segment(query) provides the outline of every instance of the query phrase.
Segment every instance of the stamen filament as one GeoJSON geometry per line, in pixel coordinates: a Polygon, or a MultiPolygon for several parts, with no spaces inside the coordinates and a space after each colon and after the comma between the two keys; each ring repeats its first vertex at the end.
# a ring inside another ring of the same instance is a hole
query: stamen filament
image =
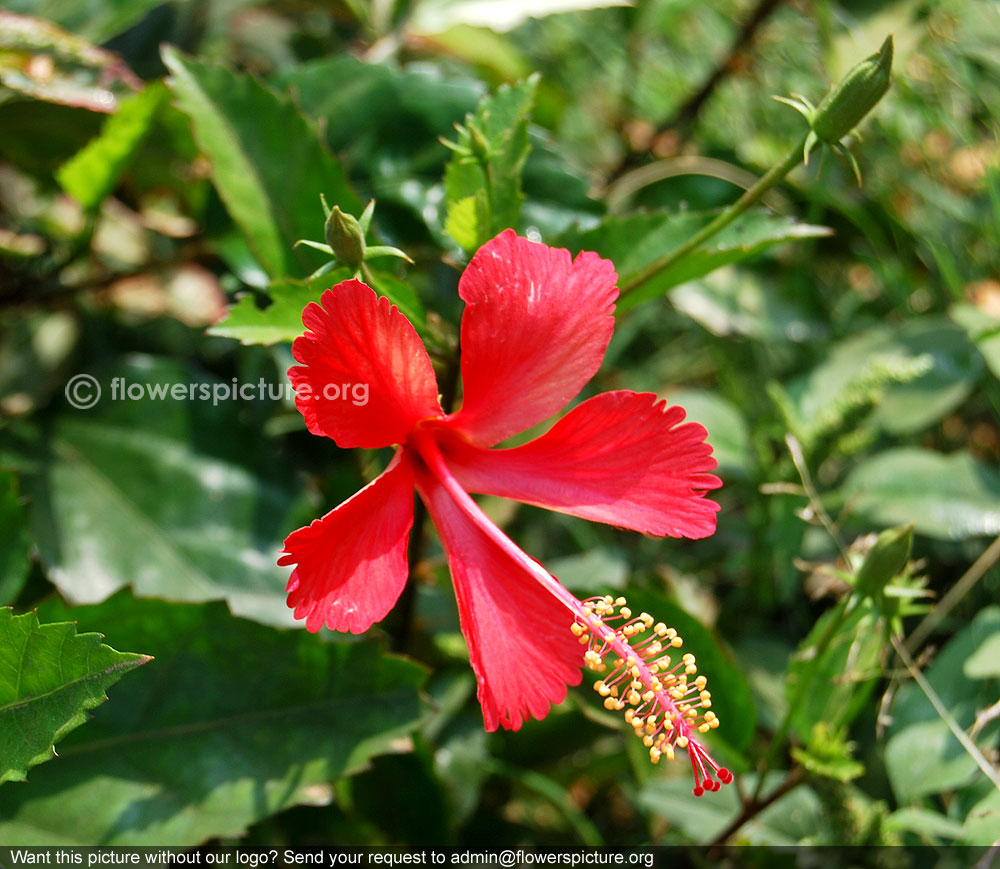
{"type": "Polygon", "coordinates": [[[444,460],[433,437],[418,427],[408,441],[453,501],[482,532],[567,608],[574,620],[569,630],[587,647],[583,660],[589,669],[606,673],[610,656],[613,674],[593,684],[608,710],[625,711],[625,718],[648,748],[651,761],[656,764],[664,753],[672,760],[675,747],[688,750],[695,782],[694,793],[698,796],[732,781],[732,773],[715,763],[694,736],[719,726],[718,717],[707,709],[712,705],[703,675],[687,682],[697,671],[694,655],[687,653],[675,662],[668,653],[684,645],[677,632],[644,612],[635,616],[623,597],[598,597],[582,602],[516,545],[489,519],[454,477],[444,460]]]}

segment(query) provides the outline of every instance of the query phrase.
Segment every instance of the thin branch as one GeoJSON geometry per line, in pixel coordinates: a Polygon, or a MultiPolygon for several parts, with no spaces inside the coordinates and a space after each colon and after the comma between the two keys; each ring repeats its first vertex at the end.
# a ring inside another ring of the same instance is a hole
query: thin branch
{"type": "Polygon", "coordinates": [[[957,723],[920,669],[915,664],[911,656],[897,636],[891,638],[892,645],[903,661],[910,675],[917,683],[931,703],[939,717],[945,722],[949,729],[965,750],[975,761],[983,773],[1000,792],[1000,775],[968,735],[957,723]]]}
{"type": "Polygon", "coordinates": [[[745,802],[739,815],[709,844],[710,848],[721,846],[745,824],[765,809],[803,782],[804,778],[802,767],[795,767],[788,774],[781,784],[765,797],[759,799],[755,797],[745,802]]]}
{"type": "Polygon", "coordinates": [[[998,536],[951,588],[932,611],[928,613],[908,637],[905,644],[906,650],[912,655],[917,651],[938,625],[1000,558],[1000,536],[998,536]]]}

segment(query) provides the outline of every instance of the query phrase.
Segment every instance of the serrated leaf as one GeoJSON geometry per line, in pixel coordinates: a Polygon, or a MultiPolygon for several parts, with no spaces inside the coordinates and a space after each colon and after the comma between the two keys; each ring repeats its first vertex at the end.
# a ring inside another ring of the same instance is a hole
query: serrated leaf
{"type": "Polygon", "coordinates": [[[880,526],[890,526],[914,522],[918,533],[942,539],[962,539],[1000,533],[1000,477],[994,469],[980,463],[967,453],[959,452],[947,455],[916,447],[901,447],[875,454],[854,467],[837,494],[853,515],[880,526]]]}
{"type": "Polygon", "coordinates": [[[411,662],[383,655],[375,643],[330,643],[307,633],[278,631],[231,616],[221,604],[186,605],[134,599],[124,592],[99,606],[68,609],[57,602],[42,609],[46,617],[75,617],[82,628],[107,623],[110,640],[125,646],[138,640],[155,656],[143,679],[127,680],[90,723],[62,745],[60,763],[46,765],[33,773],[31,786],[5,795],[0,841],[29,845],[128,845],[193,846],[215,837],[240,836],[251,823],[310,799],[311,789],[359,771],[373,755],[403,749],[422,712],[418,691],[425,671],[411,662]]]}
{"type": "Polygon", "coordinates": [[[514,85],[503,85],[492,95],[486,96],[458,129],[458,140],[453,146],[455,151],[445,170],[445,194],[447,209],[446,230],[451,226],[458,231],[462,240],[454,239],[468,250],[478,247],[504,229],[518,225],[523,197],[521,181],[523,167],[530,148],[527,124],[537,88],[538,76],[533,76],[514,85]],[[474,244],[468,244],[474,229],[476,236],[474,244]]]}
{"type": "Polygon", "coordinates": [[[213,181],[231,215],[246,237],[255,255],[272,279],[309,274],[324,263],[322,255],[303,247],[292,249],[296,240],[321,236],[323,223],[318,194],[348,213],[359,214],[363,206],[349,189],[341,165],[321,145],[316,128],[304,118],[288,97],[275,93],[247,74],[236,74],[223,67],[188,58],[169,45],[163,49],[163,59],[171,73],[168,83],[182,110],[191,117],[196,143],[210,159],[213,181]]]}
{"type": "Polygon", "coordinates": [[[100,135],[57,170],[56,178],[65,191],[76,198],[85,209],[94,210],[114,188],[123,172],[146,136],[166,95],[165,89],[157,82],[132,97],[122,101],[117,113],[109,117],[103,126],[100,135]]]}
{"type": "Polygon", "coordinates": [[[16,616],[6,607],[0,609],[0,782],[25,781],[28,769],[55,757],[54,744],[87,720],[86,712],[107,700],[105,691],[129,671],[152,660],[146,655],[118,652],[100,642],[102,635],[95,633],[78,634],[73,623],[40,624],[35,612],[16,616]]]}
{"type": "Polygon", "coordinates": [[[813,727],[808,745],[803,748],[795,746],[791,748],[792,757],[810,773],[846,783],[864,774],[865,766],[853,757],[854,743],[847,741],[842,730],[835,729],[825,721],[818,721],[813,727]]]}
{"type": "MultiPolygon", "coordinates": [[[[258,306],[253,296],[244,296],[230,307],[226,317],[208,330],[209,334],[236,339],[245,345],[260,344],[266,345],[292,341],[304,332],[302,317],[304,308],[311,302],[318,302],[324,291],[351,276],[350,269],[341,268],[307,281],[286,279],[274,282],[267,287],[271,303],[263,309],[258,306]]],[[[414,291],[407,283],[384,273],[373,272],[376,293],[387,297],[420,332],[426,323],[424,309],[414,291]]]]}
{"type": "MultiPolygon", "coordinates": [[[[621,297],[617,307],[621,313],[647,300],[662,295],[675,286],[705,275],[718,268],[755,256],[769,247],[784,242],[829,235],[832,231],[825,227],[802,224],[790,218],[776,216],[766,211],[751,211],[697,249],[634,290],[621,297]]],[[[677,248],[716,216],[714,212],[671,212],[661,211],[624,217],[612,216],[588,231],[571,231],[561,236],[559,242],[573,250],[593,250],[614,262],[619,275],[619,286],[625,286],[658,258],[677,248]]]]}
{"type": "MultiPolygon", "coordinates": [[[[54,420],[45,440],[37,474],[25,483],[32,497],[31,516],[40,557],[54,583],[69,601],[94,604],[128,584],[140,595],[191,601],[225,599],[234,612],[274,624],[295,625],[282,594],[288,574],[274,563],[283,539],[307,513],[291,472],[258,433],[251,434],[239,423],[240,404],[223,393],[213,403],[213,389],[227,387],[179,364],[143,357],[96,373],[105,395],[90,411],[68,409],[54,420]],[[160,389],[162,398],[123,399],[126,388],[138,386],[160,389]],[[187,399],[169,396],[175,386],[187,399]]],[[[283,377],[265,387],[283,392],[287,381],[283,377]]]]}

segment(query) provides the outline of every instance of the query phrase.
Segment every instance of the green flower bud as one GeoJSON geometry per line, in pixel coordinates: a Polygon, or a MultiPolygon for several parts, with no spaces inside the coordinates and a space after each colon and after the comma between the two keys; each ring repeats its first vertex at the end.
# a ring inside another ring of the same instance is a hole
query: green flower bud
{"type": "Polygon", "coordinates": [[[893,38],[889,35],[878,52],[855,65],[837,87],[826,96],[812,114],[811,119],[812,131],[819,140],[828,144],[835,144],[854,129],[857,125],[879,101],[889,88],[893,55],[893,38]]]}
{"type": "Polygon", "coordinates": [[[865,557],[855,576],[855,586],[861,595],[877,597],[891,581],[895,577],[903,571],[909,558],[914,534],[914,525],[912,523],[882,531],[865,557]]]}
{"type": "Polygon", "coordinates": [[[325,223],[325,239],[339,263],[354,269],[358,269],[365,260],[366,250],[365,233],[357,218],[343,212],[335,204],[325,223]]]}

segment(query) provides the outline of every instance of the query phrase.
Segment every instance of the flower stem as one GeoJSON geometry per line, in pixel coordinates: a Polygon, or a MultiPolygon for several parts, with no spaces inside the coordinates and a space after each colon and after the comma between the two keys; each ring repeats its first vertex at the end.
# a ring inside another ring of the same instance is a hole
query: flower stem
{"type": "Polygon", "coordinates": [[[803,137],[784,159],[770,168],[759,180],[742,194],[738,200],[719,214],[709,223],[676,249],[658,258],[635,276],[620,287],[620,297],[624,297],[679,261],[726,227],[760,200],[763,195],[785,177],[802,159],[805,137],[803,137]]]}

